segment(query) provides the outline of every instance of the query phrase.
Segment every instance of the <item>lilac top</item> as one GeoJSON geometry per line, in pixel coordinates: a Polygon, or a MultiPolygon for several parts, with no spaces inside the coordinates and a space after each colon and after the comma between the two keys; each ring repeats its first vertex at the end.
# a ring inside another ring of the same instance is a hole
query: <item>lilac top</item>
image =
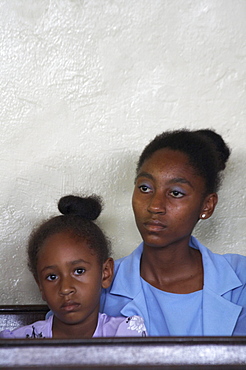
{"type": "MultiPolygon", "coordinates": [[[[114,317],[99,313],[98,321],[96,329],[92,337],[116,337],[114,336],[123,337],[139,337],[146,336],[146,330],[143,319],[139,316],[123,317],[114,317]]],[[[15,329],[13,331],[7,330],[0,332],[0,338],[6,338],[10,339],[21,338],[52,338],[52,329],[53,319],[54,315],[50,315],[48,319],[36,322],[32,324],[15,329]]]]}

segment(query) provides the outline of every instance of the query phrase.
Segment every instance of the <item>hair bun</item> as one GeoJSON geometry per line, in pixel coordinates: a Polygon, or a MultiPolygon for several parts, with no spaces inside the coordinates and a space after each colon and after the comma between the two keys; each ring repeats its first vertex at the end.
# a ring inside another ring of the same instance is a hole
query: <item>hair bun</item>
{"type": "Polygon", "coordinates": [[[218,154],[218,157],[220,166],[219,171],[224,170],[226,166],[226,163],[229,157],[231,152],[230,149],[221,136],[214,131],[210,129],[203,129],[195,131],[202,136],[209,139],[213,144],[215,147],[218,154]]]}
{"type": "Polygon", "coordinates": [[[89,220],[93,220],[97,219],[100,214],[102,210],[102,201],[100,197],[96,195],[92,195],[88,197],[81,197],[72,195],[68,195],[61,198],[58,203],[58,208],[60,212],[64,215],[75,215],[89,219],[89,220]]]}

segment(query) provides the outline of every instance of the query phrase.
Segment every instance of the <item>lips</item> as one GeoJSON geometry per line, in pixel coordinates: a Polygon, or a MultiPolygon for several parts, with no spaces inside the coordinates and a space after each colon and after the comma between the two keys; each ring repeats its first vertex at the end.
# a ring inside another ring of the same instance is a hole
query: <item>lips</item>
{"type": "Polygon", "coordinates": [[[72,301],[68,301],[64,303],[61,307],[62,310],[68,312],[77,311],[80,305],[80,304],[71,300],[72,301]]]}
{"type": "Polygon", "coordinates": [[[158,220],[151,220],[149,221],[148,221],[144,223],[144,227],[149,231],[151,232],[155,232],[164,231],[162,230],[166,229],[166,225],[165,225],[158,220]]]}

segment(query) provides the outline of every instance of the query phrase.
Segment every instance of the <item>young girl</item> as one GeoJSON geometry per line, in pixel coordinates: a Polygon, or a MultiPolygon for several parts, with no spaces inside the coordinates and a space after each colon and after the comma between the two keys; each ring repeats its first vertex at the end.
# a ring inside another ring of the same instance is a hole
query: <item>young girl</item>
{"type": "Polygon", "coordinates": [[[246,335],[246,257],[234,254],[219,255],[210,251],[192,236],[192,231],[199,220],[203,222],[212,216],[218,199],[217,193],[221,180],[221,172],[224,168],[231,152],[222,137],[211,130],[184,130],[165,132],[159,135],[143,149],[138,163],[132,202],[137,226],[143,240],[142,244],[130,255],[115,262],[115,276],[111,287],[103,291],[101,309],[108,314],[128,316],[134,314],[142,315],[149,335],[160,336],[188,336],[215,335],[219,336],[246,335]]]}
{"type": "Polygon", "coordinates": [[[139,316],[126,317],[111,317],[99,313],[99,301],[102,287],[107,288],[111,283],[113,272],[113,260],[109,257],[110,249],[110,243],[99,227],[93,222],[100,214],[102,207],[99,197],[93,196],[86,198],[67,196],[60,199],[58,208],[63,215],[52,218],[39,226],[30,236],[28,248],[28,265],[39,287],[44,301],[46,301],[53,314],[46,320],[36,322],[30,325],[15,329],[11,332],[7,330],[0,333],[0,338],[80,338],[126,336],[145,336],[145,327],[143,321],[139,316]]]}

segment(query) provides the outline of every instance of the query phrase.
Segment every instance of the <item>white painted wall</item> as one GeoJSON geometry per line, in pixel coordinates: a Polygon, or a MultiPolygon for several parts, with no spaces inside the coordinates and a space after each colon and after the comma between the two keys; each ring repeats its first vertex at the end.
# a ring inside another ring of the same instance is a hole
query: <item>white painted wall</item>
{"type": "Polygon", "coordinates": [[[136,229],[131,208],[131,199],[136,161],[143,147],[157,134],[167,129],[184,127],[193,128],[212,127],[222,134],[233,150],[216,212],[212,218],[199,225],[195,235],[214,251],[246,254],[245,176],[246,102],[245,90],[246,80],[246,0],[0,0],[0,30],[1,76],[0,122],[1,128],[0,183],[0,304],[42,303],[32,277],[26,267],[25,247],[28,236],[33,226],[45,218],[57,214],[56,203],[61,196],[70,193],[99,193],[106,200],[100,223],[112,239],[116,257],[126,255],[138,245],[140,238],[136,229]]]}

